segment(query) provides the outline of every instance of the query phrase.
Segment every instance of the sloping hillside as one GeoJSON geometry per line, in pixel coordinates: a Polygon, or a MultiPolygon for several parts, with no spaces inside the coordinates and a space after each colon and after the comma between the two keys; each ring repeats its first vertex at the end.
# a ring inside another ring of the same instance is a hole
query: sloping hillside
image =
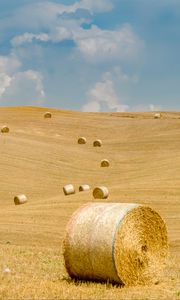
{"type": "MultiPolygon", "coordinates": [[[[44,119],[45,108],[21,107],[0,109],[0,126],[7,124],[10,129],[9,133],[0,134],[0,160],[1,164],[0,173],[1,182],[0,197],[1,214],[0,219],[0,242],[2,246],[2,268],[9,263],[15,267],[12,255],[14,250],[18,258],[20,249],[45,249],[41,251],[59,251],[67,221],[75,209],[86,202],[93,201],[92,192],[77,193],[71,196],[64,196],[62,188],[64,184],[71,183],[75,185],[77,192],[79,185],[88,183],[91,187],[101,184],[108,186],[110,195],[106,202],[135,202],[147,204],[156,209],[165,220],[167,224],[172,258],[178,268],[180,245],[180,130],[180,113],[173,113],[164,112],[162,119],[153,119],[153,113],[85,113],[56,110],[50,110],[52,114],[52,119],[44,119]],[[29,200],[27,204],[20,206],[15,206],[13,202],[13,196],[20,193],[26,194],[29,200]],[[110,159],[110,168],[100,168],[100,162],[104,158],[110,159]],[[94,148],[92,144],[95,138],[100,138],[104,145],[100,148],[94,148]],[[87,145],[77,145],[78,136],[85,136],[87,140],[87,145]],[[4,260],[7,253],[11,258],[4,260]]],[[[7,289],[6,280],[2,294],[6,297],[12,296],[7,289]]],[[[22,286],[17,291],[16,297],[23,297],[22,286]]],[[[39,298],[43,295],[37,293],[30,296],[39,298]]],[[[173,281],[175,287],[172,293],[176,293],[176,285],[173,281]]],[[[31,250],[35,256],[36,250],[31,250]]],[[[170,269],[174,268],[170,263],[170,269]]],[[[52,295],[47,293],[45,297],[52,295]]]]}

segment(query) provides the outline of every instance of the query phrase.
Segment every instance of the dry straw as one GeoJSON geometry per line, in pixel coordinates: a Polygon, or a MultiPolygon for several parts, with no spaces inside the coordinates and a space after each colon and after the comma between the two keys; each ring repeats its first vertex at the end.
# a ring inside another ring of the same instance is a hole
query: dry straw
{"type": "Polygon", "coordinates": [[[79,192],[84,191],[89,191],[90,190],[90,186],[86,184],[82,185],[80,185],[79,188],[79,192]]]}
{"type": "Polygon", "coordinates": [[[14,201],[15,205],[19,205],[23,204],[27,202],[27,198],[24,194],[20,194],[14,197],[14,201]]]}
{"type": "Polygon", "coordinates": [[[68,273],[72,278],[76,278],[84,280],[94,280],[114,282],[127,285],[146,284],[151,284],[158,280],[162,274],[168,253],[167,232],[165,223],[157,212],[148,207],[130,203],[88,203],[75,212],[68,223],[64,240],[64,255],[65,265],[68,273]]]}
{"type": "Polygon", "coordinates": [[[102,141],[99,139],[98,139],[94,141],[93,144],[94,147],[101,147],[102,145],[102,141]]]}
{"type": "Polygon", "coordinates": [[[93,193],[93,197],[96,199],[104,199],[108,198],[109,194],[108,188],[104,186],[101,186],[94,188],[93,193]]]}
{"type": "Polygon", "coordinates": [[[2,127],[1,130],[2,133],[8,133],[9,131],[9,127],[5,125],[5,126],[2,127]]]}
{"type": "Polygon", "coordinates": [[[49,112],[47,112],[44,114],[44,118],[51,118],[52,116],[53,115],[49,112]]]}
{"type": "Polygon", "coordinates": [[[86,144],[87,141],[85,137],[80,137],[78,140],[78,144],[86,144]]]}
{"type": "Polygon", "coordinates": [[[65,195],[75,194],[75,189],[73,185],[72,184],[68,184],[64,186],[63,189],[65,195]]]}
{"type": "Polygon", "coordinates": [[[109,160],[105,159],[104,159],[102,160],[101,161],[101,167],[109,167],[110,165],[109,160]]]}
{"type": "Polygon", "coordinates": [[[154,119],[160,119],[162,116],[162,114],[160,113],[155,113],[154,115],[154,119]]]}

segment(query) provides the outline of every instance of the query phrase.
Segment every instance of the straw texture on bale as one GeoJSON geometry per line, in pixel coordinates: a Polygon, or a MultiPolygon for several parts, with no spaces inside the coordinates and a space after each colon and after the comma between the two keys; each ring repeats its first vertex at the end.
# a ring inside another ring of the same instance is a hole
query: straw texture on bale
{"type": "Polygon", "coordinates": [[[102,145],[102,141],[99,139],[98,139],[94,141],[93,144],[94,147],[101,147],[102,145]]]}
{"type": "Polygon", "coordinates": [[[162,117],[161,113],[155,113],[154,116],[155,119],[158,119],[162,117]]]}
{"type": "Polygon", "coordinates": [[[75,193],[75,189],[73,185],[72,184],[68,184],[64,186],[63,189],[65,195],[75,194],[73,193],[75,193]]]}
{"type": "Polygon", "coordinates": [[[20,194],[14,197],[14,201],[15,205],[19,205],[23,204],[27,202],[27,198],[24,194],[20,194]]]}
{"type": "Polygon", "coordinates": [[[96,199],[104,199],[108,198],[109,194],[108,188],[104,186],[101,186],[94,188],[93,193],[93,197],[96,199]]]}
{"type": "Polygon", "coordinates": [[[86,144],[87,141],[85,137],[80,137],[78,140],[78,144],[86,144]]]}
{"type": "Polygon", "coordinates": [[[110,164],[109,161],[110,160],[104,159],[102,160],[101,161],[101,167],[109,167],[110,164]]]}
{"type": "Polygon", "coordinates": [[[1,132],[4,133],[8,133],[9,131],[9,127],[8,126],[4,126],[1,128],[1,132]]]}
{"type": "Polygon", "coordinates": [[[151,284],[158,280],[162,274],[168,252],[167,233],[166,226],[160,215],[149,207],[129,203],[89,203],[76,211],[71,218],[66,228],[66,232],[63,244],[64,247],[63,252],[66,269],[71,278],[75,278],[83,280],[94,280],[115,282],[121,284],[131,285],[142,284],[151,284]]]}
{"type": "Polygon", "coordinates": [[[86,184],[82,185],[80,185],[79,188],[79,192],[84,191],[89,191],[90,190],[90,186],[86,184]]]}
{"type": "Polygon", "coordinates": [[[44,114],[44,118],[51,118],[52,116],[53,115],[49,112],[47,112],[44,114]]]}

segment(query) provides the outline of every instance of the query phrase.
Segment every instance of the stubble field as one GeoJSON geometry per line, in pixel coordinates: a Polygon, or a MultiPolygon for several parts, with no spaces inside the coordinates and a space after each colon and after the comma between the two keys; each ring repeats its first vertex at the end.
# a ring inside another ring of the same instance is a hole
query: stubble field
{"type": "Polygon", "coordinates": [[[0,108],[0,126],[7,124],[11,131],[6,134],[0,134],[0,175],[1,180],[0,197],[0,281],[0,299],[169,299],[180,299],[180,113],[164,112],[162,119],[153,119],[153,113],[84,113],[68,111],[52,110],[52,119],[44,119],[45,108],[21,107],[11,108],[0,108]],[[108,283],[99,283],[75,281],[70,280],[65,271],[62,253],[62,242],[67,222],[74,211],[87,202],[95,201],[92,196],[92,191],[78,193],[78,187],[82,184],[88,184],[92,187],[102,184],[108,187],[110,196],[105,202],[129,202],[145,204],[157,210],[166,222],[168,231],[170,253],[164,275],[157,285],[128,287],[114,286],[108,283]],[[14,206],[13,197],[20,193],[27,195],[29,203],[19,206],[14,206]],[[62,188],[67,182],[75,185],[77,193],[70,196],[64,196],[62,188]],[[95,148],[91,145],[96,138],[102,139],[103,144],[102,148],[95,148]],[[105,158],[110,160],[110,168],[100,168],[100,161],[105,158]],[[77,145],[77,138],[84,135],[87,139],[87,145],[77,145]],[[12,271],[8,273],[3,272],[7,267],[12,271]]]}

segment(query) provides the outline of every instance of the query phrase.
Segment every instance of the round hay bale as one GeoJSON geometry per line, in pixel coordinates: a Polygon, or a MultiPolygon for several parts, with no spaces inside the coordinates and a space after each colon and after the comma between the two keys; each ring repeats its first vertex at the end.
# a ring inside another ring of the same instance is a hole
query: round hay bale
{"type": "Polygon", "coordinates": [[[160,113],[155,113],[154,115],[154,119],[160,119],[162,116],[162,114],[160,113]]]}
{"type": "Polygon", "coordinates": [[[109,160],[105,159],[104,159],[102,160],[101,161],[101,167],[109,167],[110,165],[109,160]]]}
{"type": "Polygon", "coordinates": [[[75,194],[75,189],[73,185],[72,184],[68,184],[64,186],[63,189],[65,195],[75,194]]]}
{"type": "Polygon", "coordinates": [[[108,198],[109,194],[108,188],[104,186],[101,186],[94,188],[93,193],[93,197],[96,199],[104,199],[108,198]]]}
{"type": "Polygon", "coordinates": [[[14,197],[14,201],[15,205],[19,205],[23,204],[27,202],[27,198],[24,194],[20,194],[14,197]]]}
{"type": "Polygon", "coordinates": [[[102,145],[102,141],[99,139],[98,139],[94,141],[93,144],[94,147],[101,147],[102,145]]]}
{"type": "Polygon", "coordinates": [[[52,116],[53,115],[49,112],[47,112],[44,114],[44,118],[51,118],[52,116]]]}
{"type": "Polygon", "coordinates": [[[86,144],[87,141],[85,137],[80,137],[78,140],[78,144],[86,144]]]}
{"type": "Polygon", "coordinates": [[[1,130],[2,133],[8,133],[9,131],[9,127],[5,125],[5,126],[2,127],[1,130]]]}
{"type": "Polygon", "coordinates": [[[131,285],[142,284],[150,284],[156,282],[160,277],[167,258],[168,251],[167,232],[165,223],[157,212],[148,207],[137,204],[127,203],[89,203],[76,211],[71,218],[67,226],[63,246],[63,254],[67,271],[71,278],[77,278],[83,280],[94,280],[115,282],[121,284],[131,285]]]}
{"type": "Polygon", "coordinates": [[[79,192],[84,191],[89,191],[90,190],[90,186],[86,184],[82,185],[80,185],[79,188],[79,192]]]}

